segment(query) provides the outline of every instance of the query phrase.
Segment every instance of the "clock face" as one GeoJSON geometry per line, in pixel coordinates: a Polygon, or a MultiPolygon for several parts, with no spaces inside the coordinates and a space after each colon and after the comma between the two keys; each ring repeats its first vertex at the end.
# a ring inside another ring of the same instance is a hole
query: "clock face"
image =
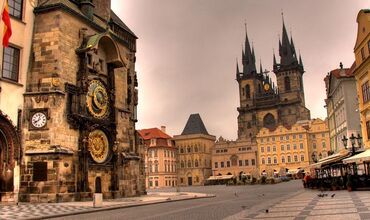
{"type": "Polygon", "coordinates": [[[90,114],[96,118],[102,119],[103,118],[107,117],[109,113],[109,100],[108,95],[104,86],[100,81],[96,80],[92,80],[89,85],[87,94],[86,99],[87,108],[90,114]]]}
{"type": "Polygon", "coordinates": [[[89,147],[90,154],[93,160],[97,163],[103,163],[107,160],[109,153],[109,144],[108,139],[106,135],[103,131],[99,130],[95,130],[89,134],[88,149],[89,147]]]}
{"type": "Polygon", "coordinates": [[[270,85],[267,83],[265,84],[264,85],[264,90],[267,91],[270,89],[270,85]]]}
{"type": "Polygon", "coordinates": [[[37,128],[41,128],[45,126],[47,121],[47,118],[45,113],[41,112],[38,112],[34,114],[33,115],[31,119],[31,122],[34,127],[37,128]]]}

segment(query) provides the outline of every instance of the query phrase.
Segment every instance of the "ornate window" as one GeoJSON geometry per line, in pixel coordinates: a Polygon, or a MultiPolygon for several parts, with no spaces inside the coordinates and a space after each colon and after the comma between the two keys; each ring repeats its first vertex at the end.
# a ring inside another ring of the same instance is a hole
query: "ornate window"
{"type": "Polygon", "coordinates": [[[285,163],[285,157],[283,156],[281,156],[281,162],[284,163],[285,163]]]}
{"type": "Polygon", "coordinates": [[[304,155],[301,155],[301,161],[303,162],[305,160],[304,155]]]}
{"type": "Polygon", "coordinates": [[[189,168],[192,167],[192,163],[191,160],[188,160],[188,166],[189,168]]]}
{"type": "Polygon", "coordinates": [[[277,159],[278,158],[274,157],[274,164],[277,164],[277,159]]]}
{"type": "Polygon", "coordinates": [[[237,166],[238,156],[236,155],[232,155],[230,159],[231,161],[231,165],[233,166],[237,166]]]}
{"type": "Polygon", "coordinates": [[[185,168],[185,164],[184,161],[181,161],[181,168],[185,168]]]}
{"type": "Polygon", "coordinates": [[[187,148],[187,152],[190,153],[191,151],[191,147],[189,145],[187,148]]]}
{"type": "Polygon", "coordinates": [[[218,168],[218,162],[213,163],[215,164],[215,168],[218,168]]]}
{"type": "Polygon", "coordinates": [[[265,164],[265,159],[263,157],[261,160],[262,165],[263,164],[265,164]]]}
{"type": "Polygon", "coordinates": [[[291,161],[291,156],[289,154],[287,157],[288,161],[289,164],[291,161]]]}
{"type": "MultiPolygon", "coordinates": [[[[251,160],[252,166],[256,165],[255,159],[253,159],[251,160]]],[[[246,161],[248,161],[247,159],[246,161]]]]}
{"type": "Polygon", "coordinates": [[[267,113],[269,114],[266,114],[263,120],[263,123],[264,127],[271,129],[272,129],[276,126],[276,122],[274,117],[271,113],[267,113]]]}
{"type": "Polygon", "coordinates": [[[290,78],[287,76],[286,75],[284,79],[285,91],[290,91],[291,89],[290,78]]]}
{"type": "Polygon", "coordinates": [[[272,158],[268,157],[268,164],[271,164],[271,159],[272,158]]]}
{"type": "Polygon", "coordinates": [[[195,167],[198,167],[199,166],[198,161],[196,158],[195,163],[195,167]]]}

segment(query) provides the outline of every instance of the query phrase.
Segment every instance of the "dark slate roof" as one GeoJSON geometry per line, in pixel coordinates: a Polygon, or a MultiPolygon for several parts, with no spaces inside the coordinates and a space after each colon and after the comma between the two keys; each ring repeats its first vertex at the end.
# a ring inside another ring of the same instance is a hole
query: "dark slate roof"
{"type": "Polygon", "coordinates": [[[199,114],[198,113],[196,114],[191,114],[181,135],[202,134],[209,135],[203,122],[199,114]]]}
{"type": "Polygon", "coordinates": [[[112,21],[128,32],[134,36],[136,38],[138,37],[132,32],[134,31],[131,31],[125,23],[115,14],[113,10],[111,10],[111,17],[112,21]]]}

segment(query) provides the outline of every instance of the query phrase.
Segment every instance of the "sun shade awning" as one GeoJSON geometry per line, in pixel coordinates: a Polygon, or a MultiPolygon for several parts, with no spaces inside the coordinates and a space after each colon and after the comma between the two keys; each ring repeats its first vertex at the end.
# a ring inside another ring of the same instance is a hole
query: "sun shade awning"
{"type": "Polygon", "coordinates": [[[357,163],[370,162],[370,149],[367,150],[361,153],[345,159],[344,158],[343,163],[347,164],[352,163],[357,163]]]}

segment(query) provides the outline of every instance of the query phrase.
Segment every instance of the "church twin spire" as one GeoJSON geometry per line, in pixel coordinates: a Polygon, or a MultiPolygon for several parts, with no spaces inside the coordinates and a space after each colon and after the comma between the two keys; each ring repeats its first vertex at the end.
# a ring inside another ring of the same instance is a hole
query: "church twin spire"
{"type": "MultiPolygon", "coordinates": [[[[282,19],[282,25],[283,23],[282,31],[282,35],[281,40],[279,36],[279,49],[280,63],[277,63],[274,51],[273,54],[273,68],[274,72],[281,68],[299,67],[303,71],[303,65],[301,56],[300,54],[298,59],[294,43],[292,36],[291,35],[289,40],[283,16],[282,19]]],[[[242,72],[239,71],[238,60],[237,63],[237,68],[236,75],[238,80],[243,76],[252,75],[256,75],[257,73],[255,55],[254,48],[250,44],[247,32],[247,28],[245,24],[245,41],[244,48],[242,48],[242,66],[243,64],[242,72]]],[[[261,63],[260,65],[260,73],[263,72],[261,63]]]]}
{"type": "Polygon", "coordinates": [[[291,36],[289,40],[283,16],[282,21],[283,25],[282,30],[282,36],[281,41],[279,38],[279,51],[280,61],[279,65],[276,61],[275,53],[274,55],[273,53],[273,66],[274,72],[281,68],[297,67],[298,66],[303,72],[303,65],[301,55],[299,55],[299,62],[298,60],[294,43],[292,36],[291,36]]]}

